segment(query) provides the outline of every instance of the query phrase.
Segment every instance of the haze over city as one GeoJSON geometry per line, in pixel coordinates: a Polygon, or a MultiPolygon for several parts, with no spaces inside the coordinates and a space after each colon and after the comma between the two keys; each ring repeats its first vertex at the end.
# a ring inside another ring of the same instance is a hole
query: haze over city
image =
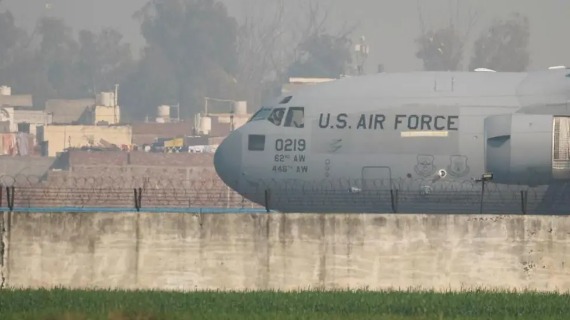
{"type": "Polygon", "coordinates": [[[557,319],[570,312],[570,57],[570,0],[0,0],[0,319],[191,319],[195,318],[272,319],[420,319],[557,319]]]}
{"type": "MultiPolygon", "coordinates": [[[[377,64],[383,64],[385,71],[392,72],[421,70],[422,66],[421,61],[414,56],[416,48],[414,40],[420,33],[418,5],[422,8],[426,27],[440,27],[448,23],[451,16],[460,28],[465,28],[470,13],[476,13],[478,17],[471,35],[471,41],[496,18],[501,19],[514,12],[528,17],[530,21],[530,43],[529,48],[531,55],[529,69],[537,69],[546,68],[553,65],[570,64],[570,42],[564,34],[564,30],[570,30],[570,20],[568,16],[570,9],[570,2],[563,0],[550,0],[536,1],[532,0],[464,1],[436,0],[425,1],[409,0],[400,1],[380,0],[314,0],[324,8],[330,8],[330,16],[328,22],[332,30],[339,29],[346,24],[358,24],[353,36],[364,35],[369,43],[371,50],[367,66],[371,70],[375,70],[377,64]]],[[[130,0],[126,1],[106,0],[4,0],[0,5],[0,9],[10,9],[15,16],[17,23],[31,30],[38,19],[43,15],[61,18],[77,31],[81,29],[97,30],[103,27],[114,27],[124,35],[126,41],[131,43],[136,50],[144,45],[144,40],[140,34],[139,24],[133,17],[133,13],[142,7],[148,0],[130,0]]],[[[268,4],[278,0],[223,0],[230,14],[241,20],[255,7],[256,14],[267,9],[268,16],[272,14],[268,4]]],[[[289,22],[298,19],[308,1],[304,0],[286,0],[289,22]]]]}

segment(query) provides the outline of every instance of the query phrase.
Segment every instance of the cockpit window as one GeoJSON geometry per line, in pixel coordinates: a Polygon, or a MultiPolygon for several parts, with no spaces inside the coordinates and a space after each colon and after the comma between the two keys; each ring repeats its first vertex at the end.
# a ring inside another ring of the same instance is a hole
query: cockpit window
{"type": "Polygon", "coordinates": [[[304,127],[304,108],[302,107],[290,107],[287,115],[285,123],[285,127],[305,128],[304,127]]]}
{"type": "Polygon", "coordinates": [[[268,120],[269,121],[275,125],[278,126],[280,126],[283,120],[285,113],[286,108],[275,108],[269,117],[268,120]]]}
{"type": "Polygon", "coordinates": [[[272,108],[267,107],[263,107],[255,113],[249,121],[253,121],[264,120],[270,115],[272,108]]]}

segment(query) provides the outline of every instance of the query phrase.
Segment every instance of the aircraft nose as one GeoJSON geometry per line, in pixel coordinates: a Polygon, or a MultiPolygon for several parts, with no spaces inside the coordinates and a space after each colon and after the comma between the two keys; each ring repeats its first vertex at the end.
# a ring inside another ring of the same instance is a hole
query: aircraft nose
{"type": "Polygon", "coordinates": [[[238,182],[240,177],[241,170],[242,148],[242,140],[241,133],[234,131],[225,139],[223,141],[217,149],[214,155],[214,166],[217,173],[224,183],[233,189],[237,191],[238,182]]]}

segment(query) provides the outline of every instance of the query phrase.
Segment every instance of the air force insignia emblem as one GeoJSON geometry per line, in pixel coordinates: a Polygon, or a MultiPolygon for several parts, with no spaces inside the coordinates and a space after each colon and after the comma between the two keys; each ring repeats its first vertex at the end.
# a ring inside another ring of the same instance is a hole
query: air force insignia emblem
{"type": "Polygon", "coordinates": [[[447,168],[448,173],[454,177],[463,177],[467,175],[469,173],[470,169],[467,163],[469,161],[468,160],[467,156],[459,155],[454,155],[450,157],[450,163],[448,167],[447,168]]]}
{"type": "Polygon", "coordinates": [[[434,174],[436,170],[436,169],[434,165],[434,156],[430,155],[418,155],[417,160],[417,164],[415,167],[415,172],[420,176],[424,177],[428,177],[434,174]]]}

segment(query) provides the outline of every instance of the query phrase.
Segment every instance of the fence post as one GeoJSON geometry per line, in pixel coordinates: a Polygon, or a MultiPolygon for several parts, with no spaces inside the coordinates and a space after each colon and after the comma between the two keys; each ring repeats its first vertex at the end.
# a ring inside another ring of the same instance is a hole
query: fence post
{"type": "Polygon", "coordinates": [[[140,210],[138,203],[138,192],[137,188],[134,188],[134,202],[135,208],[137,211],[141,211],[140,210]]]}
{"type": "Polygon", "coordinates": [[[139,212],[142,207],[142,194],[143,189],[141,188],[139,188],[138,201],[138,208],[139,212]]]}
{"type": "Polygon", "coordinates": [[[392,189],[390,190],[391,198],[391,204],[393,213],[398,213],[398,189],[392,189]]]}
{"type": "Polygon", "coordinates": [[[480,206],[480,214],[483,214],[484,197],[485,187],[485,180],[482,179],[481,183],[482,187],[481,191],[480,206]]]}
{"type": "Polygon", "coordinates": [[[269,205],[270,199],[270,190],[266,189],[265,192],[265,208],[267,213],[271,212],[270,211],[269,205]]]}
{"type": "Polygon", "coordinates": [[[528,191],[525,191],[521,190],[521,206],[522,212],[525,216],[527,213],[527,207],[528,195],[528,191]]]}
{"type": "Polygon", "coordinates": [[[11,210],[13,210],[15,205],[15,188],[16,187],[12,186],[11,202],[11,210]]]}
{"type": "Polygon", "coordinates": [[[0,185],[0,207],[2,207],[3,203],[3,187],[4,186],[0,185]]]}
{"type": "Polygon", "coordinates": [[[15,187],[13,186],[9,187],[6,187],[7,199],[8,206],[11,212],[14,208],[14,201],[15,187]]]}

